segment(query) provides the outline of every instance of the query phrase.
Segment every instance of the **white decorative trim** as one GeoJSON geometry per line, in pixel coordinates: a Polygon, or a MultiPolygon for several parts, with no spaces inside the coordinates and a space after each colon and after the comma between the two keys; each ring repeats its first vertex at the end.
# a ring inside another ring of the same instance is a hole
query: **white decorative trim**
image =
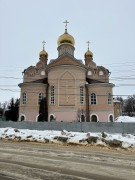
{"type": "Polygon", "coordinates": [[[36,122],[38,122],[39,113],[36,117],[36,122]]]}

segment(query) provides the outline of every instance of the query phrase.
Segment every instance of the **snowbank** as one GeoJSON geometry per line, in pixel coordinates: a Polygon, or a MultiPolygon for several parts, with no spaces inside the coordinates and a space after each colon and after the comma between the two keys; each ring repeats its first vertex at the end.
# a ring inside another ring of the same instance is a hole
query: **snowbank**
{"type": "Polygon", "coordinates": [[[121,122],[132,123],[130,122],[135,123],[135,117],[123,116],[121,116],[117,118],[115,122],[121,122]]]}
{"type": "Polygon", "coordinates": [[[61,131],[46,131],[48,130],[42,131],[33,130],[23,129],[18,129],[12,128],[8,127],[10,128],[0,128],[0,139],[4,139],[20,141],[43,142],[41,143],[64,143],[78,145],[86,145],[91,144],[99,146],[115,147],[126,148],[134,148],[135,150],[135,137],[134,135],[126,134],[109,134],[104,132],[102,133],[92,133],[88,132],[88,133],[69,132],[65,130],[61,131]]]}

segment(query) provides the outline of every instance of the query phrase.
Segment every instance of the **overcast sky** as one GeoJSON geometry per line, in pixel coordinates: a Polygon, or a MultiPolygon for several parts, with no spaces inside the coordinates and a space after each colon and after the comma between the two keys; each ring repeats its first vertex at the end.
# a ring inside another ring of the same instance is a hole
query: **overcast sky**
{"type": "Polygon", "coordinates": [[[110,82],[114,83],[116,86],[113,91],[114,95],[122,95],[124,99],[125,95],[131,95],[135,94],[135,0],[0,0],[0,102],[9,101],[12,97],[17,98],[20,96],[18,84],[22,82],[22,71],[26,68],[37,63],[39,59],[39,53],[42,49],[42,41],[46,40],[46,46],[45,48],[49,55],[49,59],[48,60],[57,58],[58,55],[57,50],[57,40],[60,35],[64,33],[64,26],[63,22],[67,19],[70,23],[68,25],[68,31],[75,39],[75,57],[84,60],[84,54],[87,49],[86,41],[91,41],[90,48],[94,55],[94,61],[97,65],[101,65],[107,68],[111,71],[110,82]]]}

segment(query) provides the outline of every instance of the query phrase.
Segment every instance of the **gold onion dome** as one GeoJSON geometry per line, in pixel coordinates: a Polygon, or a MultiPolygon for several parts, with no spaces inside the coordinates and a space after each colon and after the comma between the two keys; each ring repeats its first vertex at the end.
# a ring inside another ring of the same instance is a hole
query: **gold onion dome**
{"type": "Polygon", "coordinates": [[[93,53],[88,49],[86,53],[85,52],[85,57],[93,57],[93,53]]]}
{"type": "Polygon", "coordinates": [[[48,53],[43,49],[39,54],[39,56],[44,56],[48,57],[48,53]]]}
{"type": "Polygon", "coordinates": [[[58,46],[59,46],[63,44],[69,44],[73,46],[74,46],[75,42],[75,41],[72,35],[68,34],[65,30],[65,33],[60,36],[59,35],[58,42],[57,40],[58,46]]]}

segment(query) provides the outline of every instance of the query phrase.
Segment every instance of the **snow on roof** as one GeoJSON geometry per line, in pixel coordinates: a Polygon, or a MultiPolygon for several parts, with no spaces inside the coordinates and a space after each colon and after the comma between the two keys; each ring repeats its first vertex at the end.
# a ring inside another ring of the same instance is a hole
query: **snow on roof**
{"type": "Polygon", "coordinates": [[[113,102],[117,102],[120,103],[122,102],[116,99],[113,99],[113,102]]]}

